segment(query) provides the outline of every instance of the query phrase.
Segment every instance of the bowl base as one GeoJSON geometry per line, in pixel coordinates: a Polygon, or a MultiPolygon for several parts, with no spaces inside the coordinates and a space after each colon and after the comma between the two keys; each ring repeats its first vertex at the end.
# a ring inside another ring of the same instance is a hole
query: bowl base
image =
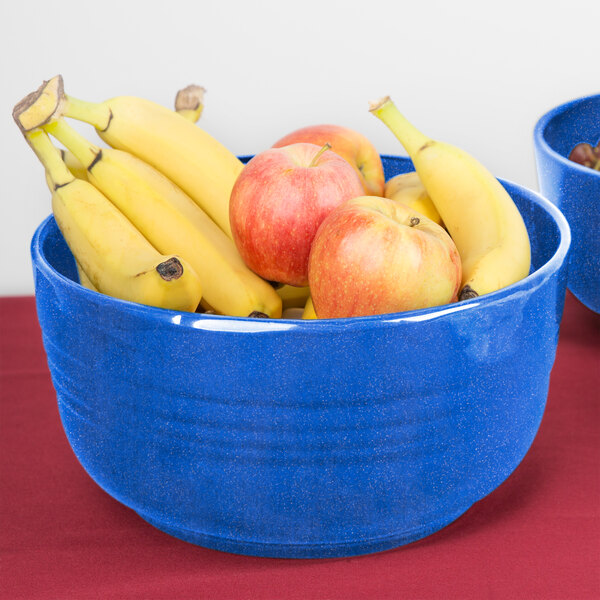
{"type": "Polygon", "coordinates": [[[356,556],[379,552],[396,548],[424,538],[442,529],[464,514],[468,507],[451,515],[425,525],[416,529],[375,538],[344,542],[302,543],[294,544],[261,542],[248,540],[238,540],[216,536],[174,526],[138,512],[140,517],[154,527],[171,536],[196,545],[215,550],[242,555],[273,558],[336,558],[356,556]]]}

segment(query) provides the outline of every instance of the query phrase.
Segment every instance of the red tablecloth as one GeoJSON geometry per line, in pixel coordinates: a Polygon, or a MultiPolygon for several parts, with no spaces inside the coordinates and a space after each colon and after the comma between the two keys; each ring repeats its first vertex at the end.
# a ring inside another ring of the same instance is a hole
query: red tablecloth
{"type": "Polygon", "coordinates": [[[0,361],[1,566],[0,597],[8,599],[179,599],[221,598],[225,600],[292,599],[462,599],[599,599],[600,590],[600,318],[568,294],[546,411],[537,438],[525,459],[507,481],[447,528],[421,541],[383,553],[347,559],[309,560],[264,559],[227,554],[187,544],[160,532],[102,491],[80,467],[63,433],[42,345],[32,297],[0,298],[0,361]]]}

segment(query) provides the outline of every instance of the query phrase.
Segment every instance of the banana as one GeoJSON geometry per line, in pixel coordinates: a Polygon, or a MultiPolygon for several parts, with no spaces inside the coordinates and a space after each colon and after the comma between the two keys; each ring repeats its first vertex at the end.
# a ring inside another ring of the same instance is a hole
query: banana
{"type": "Polygon", "coordinates": [[[247,268],[232,241],[218,227],[184,192],[156,169],[130,153],[110,148],[100,148],[91,143],[66,123],[63,117],[45,124],[43,128],[68,148],[87,169],[88,180],[110,200],[137,228],[158,251],[165,253],[173,252],[188,261],[200,278],[203,290],[203,305],[209,306],[217,313],[235,316],[265,316],[277,318],[281,316],[282,303],[272,286],[247,268]]]}
{"type": "Polygon", "coordinates": [[[168,309],[193,312],[201,300],[201,285],[199,279],[187,262],[173,255],[167,256],[160,254],[110,201],[89,182],[74,177],[62,160],[60,153],[43,130],[33,129],[23,132],[30,145],[46,169],[48,181],[52,186],[52,210],[57,223],[76,260],[97,290],[105,294],[125,300],[168,309]]]}
{"type": "MultiPolygon", "coordinates": [[[[203,108],[203,99],[206,91],[203,87],[195,85],[190,85],[178,91],[175,101],[175,111],[180,115],[191,122],[196,123],[202,114],[203,108]]],[[[308,286],[302,287],[296,287],[285,284],[274,289],[282,301],[282,311],[290,308],[303,307],[310,293],[308,286]]]]}
{"type": "Polygon", "coordinates": [[[62,160],[65,162],[65,163],[70,172],[77,178],[87,180],[87,171],[85,167],[70,151],[63,149],[60,150],[62,160]]]}
{"type": "Polygon", "coordinates": [[[310,290],[308,286],[298,287],[285,284],[275,288],[276,292],[281,299],[283,309],[294,308],[303,308],[310,294],[310,290]]]}
{"type": "MultiPolygon", "coordinates": [[[[90,280],[80,263],[76,260],[76,266],[79,278],[79,281],[82,286],[94,291],[98,291],[97,289],[90,280]]],[[[54,183],[48,172],[46,170],[46,182],[51,193],[51,195],[54,191],[54,183]]],[[[63,161],[71,173],[76,177],[78,176],[74,173],[65,160],[65,151],[61,149],[61,157],[63,161]]],[[[83,168],[83,165],[77,161],[77,164],[83,168]]],[[[70,155],[74,161],[76,160],[74,156],[70,155]]]]}
{"type": "MultiPolygon", "coordinates": [[[[203,87],[195,85],[190,85],[178,91],[175,102],[175,112],[195,124],[198,121],[203,111],[204,106],[203,99],[205,91],[203,87]]],[[[71,172],[77,177],[81,179],[87,179],[87,171],[84,165],[68,150],[61,149],[61,155],[65,163],[71,172]]]]}
{"type": "Polygon", "coordinates": [[[417,212],[424,215],[441,226],[443,226],[442,220],[417,173],[414,171],[394,176],[385,183],[384,193],[384,197],[397,201],[401,201],[417,212]]]}
{"type": "Polygon", "coordinates": [[[318,318],[315,311],[313,302],[311,296],[309,296],[306,302],[303,313],[302,319],[316,319],[318,318]]]}
{"type": "Polygon", "coordinates": [[[60,84],[53,84],[49,89],[49,93],[62,94],[54,103],[56,108],[53,118],[63,115],[89,123],[95,127],[99,135],[106,143],[114,148],[129,152],[153,166],[186,192],[232,240],[232,235],[229,220],[229,198],[234,183],[243,168],[242,162],[223,145],[189,120],[158,104],[142,98],[122,96],[98,103],[86,102],[64,94],[62,86],[62,79],[59,74],[60,84]]]}
{"type": "Polygon", "coordinates": [[[494,176],[472,156],[455,146],[430,139],[414,127],[400,112],[388,96],[370,104],[370,111],[386,125],[402,144],[408,153],[422,182],[456,245],[460,255],[463,269],[462,285],[459,301],[493,292],[507,286],[527,276],[530,268],[530,244],[527,230],[518,209],[510,196],[494,176]]]}
{"type": "Polygon", "coordinates": [[[80,263],[76,260],[76,265],[78,273],[80,284],[90,290],[98,292],[98,290],[91,281],[83,269],[80,263]]]}

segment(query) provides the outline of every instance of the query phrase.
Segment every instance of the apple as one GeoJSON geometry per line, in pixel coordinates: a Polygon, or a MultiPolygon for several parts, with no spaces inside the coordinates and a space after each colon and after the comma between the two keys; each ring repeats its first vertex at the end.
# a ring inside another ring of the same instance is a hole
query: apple
{"type": "Polygon", "coordinates": [[[347,200],[364,194],[363,189],[357,174],[348,162],[330,150],[327,144],[322,147],[307,143],[299,143],[277,148],[272,148],[259,153],[249,161],[240,174],[233,187],[230,199],[230,222],[234,241],[246,265],[256,273],[267,280],[297,286],[306,286],[308,282],[308,259],[313,238],[321,222],[333,209],[347,200]]]}
{"type": "Polygon", "coordinates": [[[382,162],[379,154],[371,142],[365,136],[358,132],[348,128],[336,125],[321,124],[302,128],[287,135],[275,143],[273,147],[280,147],[294,143],[312,143],[322,146],[329,142],[332,150],[350,163],[356,171],[364,188],[363,194],[383,196],[385,180],[382,162]]]}
{"type": "Polygon", "coordinates": [[[365,196],[351,199],[331,212],[321,224],[314,239],[309,258],[309,286],[317,318],[336,318],[390,313],[441,305],[456,301],[461,282],[462,271],[460,258],[454,242],[444,229],[423,215],[398,202],[380,197],[365,196]]]}
{"type": "Polygon", "coordinates": [[[435,222],[439,225],[443,226],[443,222],[434,204],[420,179],[419,175],[414,171],[393,176],[385,184],[384,197],[406,204],[415,211],[424,215],[435,222]]]}

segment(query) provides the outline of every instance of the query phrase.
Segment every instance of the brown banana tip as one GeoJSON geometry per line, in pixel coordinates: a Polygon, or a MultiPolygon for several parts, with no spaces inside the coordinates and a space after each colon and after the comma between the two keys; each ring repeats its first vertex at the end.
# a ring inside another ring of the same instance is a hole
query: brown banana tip
{"type": "Polygon", "coordinates": [[[179,279],[183,274],[184,270],[183,266],[177,257],[171,257],[156,266],[156,270],[160,276],[163,280],[168,281],[179,279]]]}
{"type": "Polygon", "coordinates": [[[269,318],[268,315],[262,312],[258,311],[252,311],[248,316],[248,317],[253,318],[269,318]]]}
{"type": "Polygon", "coordinates": [[[41,85],[33,92],[27,95],[14,106],[12,113],[13,118],[20,129],[24,133],[41,126],[47,123],[60,112],[60,108],[64,101],[64,84],[62,76],[59,74],[48,80],[43,81],[41,85]],[[49,91],[47,95],[50,95],[56,98],[55,102],[49,106],[44,106],[43,101],[36,108],[36,104],[40,100],[51,85],[56,85],[55,90],[49,91]],[[40,112],[36,114],[36,109],[40,112]],[[30,110],[31,114],[27,115],[30,110]]]}
{"type": "Polygon", "coordinates": [[[369,112],[373,112],[381,108],[386,103],[391,101],[391,99],[389,95],[387,95],[377,100],[371,101],[369,101],[369,112]]]}
{"type": "Polygon", "coordinates": [[[462,301],[466,300],[477,297],[480,295],[469,285],[465,285],[462,289],[457,300],[462,301]]]}
{"type": "Polygon", "coordinates": [[[191,84],[180,90],[177,93],[175,101],[175,111],[184,110],[196,110],[203,102],[206,91],[204,87],[193,84],[191,84]]]}

